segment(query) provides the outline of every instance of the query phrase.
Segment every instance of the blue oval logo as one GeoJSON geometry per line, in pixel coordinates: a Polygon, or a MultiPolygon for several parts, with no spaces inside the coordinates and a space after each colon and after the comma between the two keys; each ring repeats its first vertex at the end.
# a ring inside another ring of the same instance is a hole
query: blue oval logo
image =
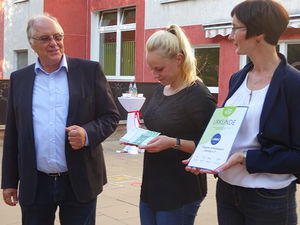
{"type": "Polygon", "coordinates": [[[212,145],[216,145],[221,139],[221,135],[218,133],[216,134],[212,137],[211,142],[212,145]]]}

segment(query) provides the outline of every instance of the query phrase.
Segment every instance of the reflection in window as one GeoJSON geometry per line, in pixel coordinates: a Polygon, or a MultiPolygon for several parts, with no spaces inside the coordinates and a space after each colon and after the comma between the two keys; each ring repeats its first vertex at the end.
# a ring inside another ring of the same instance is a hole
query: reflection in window
{"type": "Polygon", "coordinates": [[[104,12],[102,13],[101,22],[101,26],[110,26],[117,25],[117,12],[104,12]]]}
{"type": "Polygon", "coordinates": [[[136,15],[135,9],[134,8],[132,9],[128,9],[124,10],[122,24],[128,24],[135,23],[136,15]]]}
{"type": "Polygon", "coordinates": [[[103,69],[105,75],[113,75],[115,74],[116,62],[116,33],[114,32],[110,33],[102,33],[100,36],[100,61],[102,65],[103,69]]]}
{"type": "Polygon", "coordinates": [[[300,70],[300,44],[288,44],[288,55],[287,59],[288,63],[295,67],[296,69],[300,70]]]}
{"type": "Polygon", "coordinates": [[[122,40],[121,53],[121,76],[128,75],[134,76],[135,58],[135,31],[124,31],[121,36],[122,40]]]}
{"type": "Polygon", "coordinates": [[[197,61],[197,66],[198,72],[197,70],[198,75],[203,81],[207,86],[216,87],[218,86],[219,63],[219,48],[196,48],[195,51],[195,57],[197,61]]]}

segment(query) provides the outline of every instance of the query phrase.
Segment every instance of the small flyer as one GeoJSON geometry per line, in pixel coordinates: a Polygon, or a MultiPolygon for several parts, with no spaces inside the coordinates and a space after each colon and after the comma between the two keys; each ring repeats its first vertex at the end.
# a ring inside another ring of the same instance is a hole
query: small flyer
{"type": "Polygon", "coordinates": [[[139,146],[147,145],[147,143],[153,139],[160,134],[160,133],[153,131],[148,130],[140,128],[131,128],[120,140],[120,141],[131,144],[139,146]]]}
{"type": "Polygon", "coordinates": [[[213,171],[226,162],[229,156],[234,141],[246,114],[248,107],[240,106],[235,106],[231,107],[221,107],[216,109],[203,135],[192,156],[188,165],[189,166],[213,171]]]}

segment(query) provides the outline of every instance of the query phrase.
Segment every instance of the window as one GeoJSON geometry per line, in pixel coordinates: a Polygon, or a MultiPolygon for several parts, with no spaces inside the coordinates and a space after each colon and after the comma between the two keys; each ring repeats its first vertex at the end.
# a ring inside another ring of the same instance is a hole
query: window
{"type": "MultiPolygon", "coordinates": [[[[293,66],[297,69],[300,70],[300,57],[299,59],[300,51],[300,41],[295,41],[297,40],[293,41],[280,41],[276,48],[279,52],[286,56],[287,60],[287,62],[293,66]]],[[[251,60],[246,56],[244,55],[240,57],[240,68],[242,68],[251,60]]]]}
{"type": "Polygon", "coordinates": [[[135,21],[136,17],[135,13],[135,9],[125,9],[122,17],[122,24],[127,24],[136,23],[135,21]]]}
{"type": "Polygon", "coordinates": [[[299,59],[300,53],[300,43],[298,44],[288,44],[287,47],[287,59],[288,63],[295,67],[296,69],[300,70],[300,57],[299,59]]]}
{"type": "Polygon", "coordinates": [[[212,93],[218,93],[218,88],[219,66],[219,46],[215,46],[207,45],[209,46],[198,47],[194,48],[194,51],[195,57],[197,61],[197,72],[198,76],[202,79],[205,85],[209,88],[212,93]]]}
{"type": "Polygon", "coordinates": [[[15,66],[16,70],[23,68],[28,65],[28,51],[26,50],[16,50],[15,53],[15,59],[16,57],[15,63],[16,61],[15,66]]]}
{"type": "Polygon", "coordinates": [[[127,75],[129,76],[134,74],[135,60],[135,31],[124,31],[123,33],[122,31],[121,40],[122,40],[121,45],[121,75],[127,75]]]}
{"type": "Polygon", "coordinates": [[[122,8],[113,10],[105,11],[99,13],[98,33],[99,41],[99,56],[98,58],[101,63],[104,73],[109,80],[134,80],[135,68],[135,44],[136,16],[136,12],[135,8],[132,7],[128,8],[122,8]]]}
{"type": "Polygon", "coordinates": [[[115,74],[116,70],[116,33],[103,33],[101,34],[100,35],[100,61],[104,70],[105,75],[110,75],[115,74]]]}
{"type": "Polygon", "coordinates": [[[110,26],[117,25],[117,12],[103,12],[101,21],[101,25],[99,26],[110,26]]]}

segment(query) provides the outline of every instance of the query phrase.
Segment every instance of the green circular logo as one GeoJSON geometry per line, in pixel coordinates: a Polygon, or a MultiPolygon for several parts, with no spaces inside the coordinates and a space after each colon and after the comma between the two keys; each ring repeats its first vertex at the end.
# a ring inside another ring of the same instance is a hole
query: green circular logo
{"type": "Polygon", "coordinates": [[[236,108],[237,107],[226,107],[222,110],[224,111],[222,112],[224,117],[228,117],[233,114],[236,108]]]}

